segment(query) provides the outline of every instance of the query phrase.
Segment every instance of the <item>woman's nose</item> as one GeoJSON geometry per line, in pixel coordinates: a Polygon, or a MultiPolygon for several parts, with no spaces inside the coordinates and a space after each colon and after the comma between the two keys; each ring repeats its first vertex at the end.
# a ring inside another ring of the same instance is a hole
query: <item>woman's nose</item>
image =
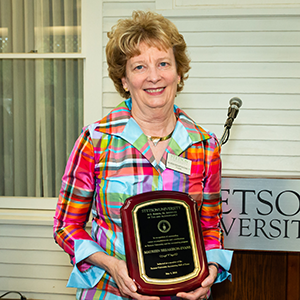
{"type": "Polygon", "coordinates": [[[156,67],[151,67],[150,69],[149,67],[148,77],[148,81],[150,81],[154,83],[158,82],[161,78],[160,70],[156,67]]]}

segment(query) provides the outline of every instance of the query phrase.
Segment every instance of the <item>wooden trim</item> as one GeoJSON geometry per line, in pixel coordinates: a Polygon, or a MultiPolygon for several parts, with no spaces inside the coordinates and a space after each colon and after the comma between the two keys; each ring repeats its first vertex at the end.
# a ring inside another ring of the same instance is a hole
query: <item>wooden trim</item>
{"type": "Polygon", "coordinates": [[[4,197],[0,197],[0,212],[1,214],[1,209],[17,209],[22,210],[22,209],[26,210],[30,209],[35,210],[55,210],[58,198],[54,197],[49,198],[45,197],[8,197],[2,196],[4,197]]]}

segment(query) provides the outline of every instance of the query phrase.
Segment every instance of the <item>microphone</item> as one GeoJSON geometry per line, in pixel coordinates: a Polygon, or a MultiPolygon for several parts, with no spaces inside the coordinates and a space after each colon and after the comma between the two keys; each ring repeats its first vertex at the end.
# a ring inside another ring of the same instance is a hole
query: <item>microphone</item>
{"type": "Polygon", "coordinates": [[[242,105],[242,101],[241,99],[237,97],[233,97],[229,102],[230,105],[228,109],[227,117],[228,117],[226,121],[224,126],[225,128],[224,132],[220,140],[220,144],[223,145],[228,141],[230,133],[230,129],[232,125],[234,120],[237,116],[239,111],[239,109],[242,105]]]}
{"type": "Polygon", "coordinates": [[[229,102],[230,105],[228,109],[228,113],[227,115],[228,117],[224,126],[225,127],[228,129],[230,129],[232,125],[234,120],[237,116],[239,111],[239,109],[242,105],[242,101],[240,98],[236,97],[233,97],[229,102]]]}

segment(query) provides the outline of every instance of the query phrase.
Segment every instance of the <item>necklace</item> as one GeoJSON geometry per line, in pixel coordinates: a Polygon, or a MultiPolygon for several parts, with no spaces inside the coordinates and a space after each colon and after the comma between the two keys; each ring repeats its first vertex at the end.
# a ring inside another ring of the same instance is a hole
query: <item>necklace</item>
{"type": "Polygon", "coordinates": [[[166,136],[162,137],[154,136],[148,136],[147,134],[147,138],[148,140],[153,142],[153,143],[155,147],[160,141],[164,141],[170,138],[172,137],[170,136],[172,136],[174,129],[171,133],[166,136]]]}

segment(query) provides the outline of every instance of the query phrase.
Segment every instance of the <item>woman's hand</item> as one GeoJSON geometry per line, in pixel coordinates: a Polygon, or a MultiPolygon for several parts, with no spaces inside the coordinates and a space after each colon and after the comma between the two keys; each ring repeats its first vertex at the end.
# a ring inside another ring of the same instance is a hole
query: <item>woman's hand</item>
{"type": "Polygon", "coordinates": [[[196,300],[203,299],[207,299],[207,295],[209,290],[213,284],[218,274],[218,270],[217,269],[214,265],[210,265],[209,268],[209,274],[201,284],[201,287],[200,287],[193,291],[186,293],[185,292],[181,292],[177,293],[176,297],[180,297],[183,299],[196,300]]]}
{"type": "Polygon", "coordinates": [[[132,279],[129,277],[127,267],[125,262],[121,260],[115,259],[114,263],[110,265],[108,272],[109,270],[109,272],[116,282],[122,296],[127,297],[129,296],[135,299],[140,300],[157,300],[161,299],[159,297],[155,297],[142,295],[137,293],[137,288],[132,279]]]}
{"type": "Polygon", "coordinates": [[[151,296],[147,296],[137,293],[137,288],[133,280],[129,277],[127,267],[125,262],[114,257],[109,256],[104,253],[100,252],[96,252],[87,258],[86,261],[93,264],[105,269],[114,279],[118,287],[120,292],[123,297],[131,297],[137,300],[160,300],[160,297],[151,296]]]}

